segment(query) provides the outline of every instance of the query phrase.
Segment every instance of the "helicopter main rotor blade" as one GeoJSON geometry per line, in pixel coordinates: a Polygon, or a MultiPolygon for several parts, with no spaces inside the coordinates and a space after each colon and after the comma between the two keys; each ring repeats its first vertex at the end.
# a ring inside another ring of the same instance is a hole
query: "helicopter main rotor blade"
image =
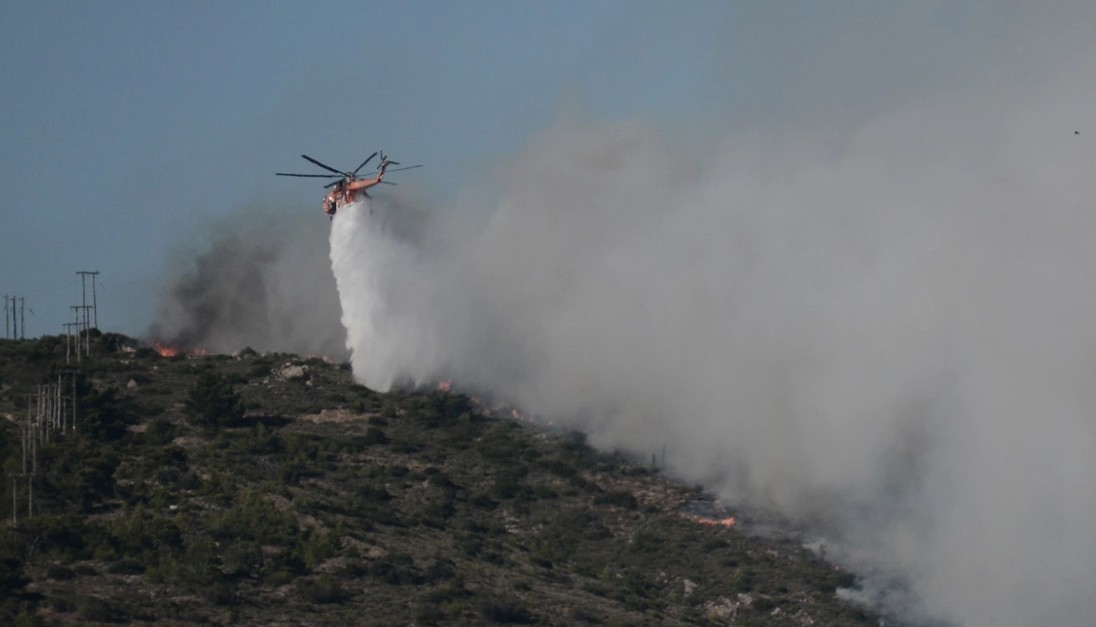
{"type": "Polygon", "coordinates": [[[357,174],[359,170],[363,167],[370,161],[379,154],[379,151],[376,151],[364,160],[353,172],[353,174],[357,174]]]}
{"type": "Polygon", "coordinates": [[[281,176],[303,177],[316,178],[339,178],[343,175],[338,176],[332,175],[308,174],[284,173],[276,173],[276,175],[281,176]]]}
{"type": "MultiPolygon", "coordinates": [[[[423,166],[423,164],[417,164],[419,165],[408,166],[392,169],[387,170],[388,173],[418,168],[423,166]]],[[[394,163],[393,161],[389,163],[394,163]]]]}
{"type": "Polygon", "coordinates": [[[393,186],[397,185],[397,183],[388,181],[381,181],[380,183],[393,186]]]}
{"type": "Polygon", "coordinates": [[[310,157],[302,154],[302,158],[306,159],[314,164],[338,175],[345,176],[347,173],[337,170],[310,157]]]}

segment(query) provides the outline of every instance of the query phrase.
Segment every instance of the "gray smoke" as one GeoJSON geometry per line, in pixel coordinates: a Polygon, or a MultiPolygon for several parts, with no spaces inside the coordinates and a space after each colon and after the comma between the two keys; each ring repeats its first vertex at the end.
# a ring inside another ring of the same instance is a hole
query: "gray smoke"
{"type": "Polygon", "coordinates": [[[341,357],[345,355],[345,333],[339,321],[339,304],[325,251],[328,222],[317,212],[302,209],[293,215],[253,211],[231,216],[208,228],[208,234],[201,238],[204,248],[196,251],[183,248],[173,253],[178,273],[169,278],[161,298],[158,318],[148,333],[151,338],[170,345],[230,353],[248,346],[258,351],[280,351],[341,357]]]}
{"type": "Polygon", "coordinates": [[[666,446],[674,473],[717,488],[734,500],[763,505],[814,525],[841,547],[841,559],[873,577],[872,586],[899,577],[917,602],[876,591],[892,609],[967,625],[1089,624],[1096,615],[1096,544],[1090,532],[1096,512],[1096,385],[1096,294],[1087,281],[1096,274],[1095,149],[1062,121],[1084,119],[1096,94],[1096,74],[1086,68],[1042,80],[1038,90],[1001,85],[956,91],[903,104],[858,125],[837,141],[809,133],[739,137],[725,143],[707,164],[695,164],[643,123],[560,125],[535,137],[500,173],[503,198],[474,238],[448,239],[454,216],[439,218],[417,238],[398,238],[385,223],[393,213],[379,200],[354,218],[336,216],[332,251],[357,377],[373,387],[450,377],[466,388],[496,392],[533,412],[586,429],[596,445],[652,452],[666,446]],[[355,242],[385,240],[389,244],[355,248],[355,242]]]}

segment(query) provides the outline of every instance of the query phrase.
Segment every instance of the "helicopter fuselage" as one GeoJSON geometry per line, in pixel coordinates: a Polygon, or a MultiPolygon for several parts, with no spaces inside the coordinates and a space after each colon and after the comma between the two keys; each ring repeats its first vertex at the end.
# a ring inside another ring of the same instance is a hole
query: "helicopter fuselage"
{"type": "Polygon", "coordinates": [[[337,209],[357,201],[360,195],[368,196],[366,190],[377,185],[382,182],[386,165],[382,163],[382,169],[376,177],[365,179],[352,178],[338,182],[324,198],[323,205],[323,210],[326,215],[333,216],[337,209]]]}

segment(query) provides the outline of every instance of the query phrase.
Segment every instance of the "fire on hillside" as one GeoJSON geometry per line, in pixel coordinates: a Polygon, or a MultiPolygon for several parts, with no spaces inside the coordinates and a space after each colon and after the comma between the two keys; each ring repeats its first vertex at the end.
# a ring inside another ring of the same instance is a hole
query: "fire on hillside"
{"type": "Polygon", "coordinates": [[[154,350],[162,357],[191,356],[204,356],[210,354],[205,348],[187,348],[179,345],[165,344],[156,339],[154,342],[154,350]]]}

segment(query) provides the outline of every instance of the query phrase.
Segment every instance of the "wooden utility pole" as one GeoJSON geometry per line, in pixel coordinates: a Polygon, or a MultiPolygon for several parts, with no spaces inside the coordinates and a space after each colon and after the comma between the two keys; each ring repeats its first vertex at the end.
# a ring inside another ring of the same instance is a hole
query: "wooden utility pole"
{"type": "Polygon", "coordinates": [[[70,363],[71,350],[72,328],[76,323],[64,323],[61,325],[65,328],[66,334],[66,364],[70,363]]]}
{"type": "Polygon", "coordinates": [[[79,320],[79,314],[78,310],[79,306],[71,306],[70,308],[74,311],[75,317],[75,321],[66,325],[67,326],[75,329],[75,352],[78,365],[81,361],[82,349],[82,340],[81,338],[82,326],[79,320]]]}
{"type": "MultiPolygon", "coordinates": [[[[58,370],[58,397],[62,402],[64,398],[60,393],[60,389],[63,375],[72,375],[72,387],[71,404],[72,412],[71,416],[72,430],[74,433],[76,430],[76,376],[79,371],[73,370],[58,370]]],[[[62,413],[61,428],[63,434],[65,427],[65,417],[62,413]]]]}
{"type": "Polygon", "coordinates": [[[81,352],[90,357],[90,330],[88,313],[89,305],[75,305],[70,307],[75,313],[75,324],[78,325],[77,346],[77,353],[78,361],[81,352]],[[84,346],[82,347],[79,333],[82,331],[83,335],[84,346]]]}
{"type": "MultiPolygon", "coordinates": [[[[78,271],[77,274],[81,277],[82,289],[82,305],[87,307],[86,296],[86,280],[88,276],[92,276],[92,284],[93,300],[90,306],[93,312],[94,328],[98,328],[97,316],[96,293],[96,279],[99,272],[97,269],[96,271],[78,271]]],[[[85,317],[87,317],[87,313],[85,309],[85,317]]]]}
{"type": "Polygon", "coordinates": [[[27,414],[23,430],[23,475],[27,480],[28,493],[27,498],[27,518],[33,518],[33,479],[37,469],[37,437],[35,420],[31,406],[36,395],[27,394],[27,414]],[[30,463],[28,467],[28,448],[29,449],[30,463]]]}
{"type": "Polygon", "coordinates": [[[99,273],[99,271],[95,271],[93,276],[92,283],[92,294],[93,298],[92,303],[92,308],[94,319],[94,328],[99,329],[97,318],[97,294],[96,290],[97,276],[99,273]]]}
{"type": "Polygon", "coordinates": [[[77,371],[71,371],[73,388],[72,389],[72,428],[74,434],[77,429],[77,404],[76,381],[77,371]]]}
{"type": "Polygon", "coordinates": [[[72,375],[72,403],[71,408],[72,434],[76,433],[77,411],[77,370],[57,370],[57,382],[37,385],[31,393],[26,394],[26,414],[23,422],[20,426],[22,455],[22,472],[12,472],[12,525],[18,525],[18,508],[21,497],[19,490],[22,483],[21,479],[26,479],[26,520],[33,518],[34,508],[34,483],[37,477],[39,448],[44,454],[50,441],[68,436],[68,398],[64,393],[64,376],[72,375]]]}
{"type": "Polygon", "coordinates": [[[4,295],[5,322],[5,337],[12,339],[25,339],[25,297],[19,297],[4,295]]]}

